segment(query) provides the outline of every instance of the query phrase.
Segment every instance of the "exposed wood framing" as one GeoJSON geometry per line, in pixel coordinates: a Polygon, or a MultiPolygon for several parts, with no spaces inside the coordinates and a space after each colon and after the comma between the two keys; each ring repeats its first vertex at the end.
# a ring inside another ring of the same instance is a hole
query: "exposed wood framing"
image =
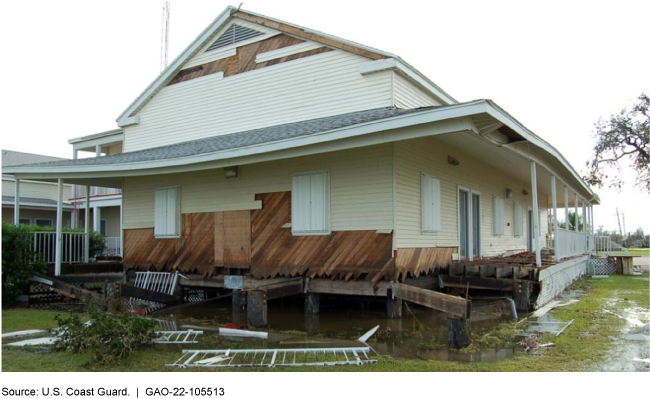
{"type": "Polygon", "coordinates": [[[439,247],[437,248],[401,248],[397,250],[397,256],[395,260],[396,264],[396,279],[403,279],[408,276],[413,277],[417,277],[423,274],[429,273],[437,269],[445,267],[451,262],[453,253],[457,252],[457,247],[439,247]]]}
{"type": "Polygon", "coordinates": [[[290,61],[326,52],[333,50],[327,47],[323,47],[285,56],[262,62],[256,62],[256,55],[278,49],[304,43],[304,41],[287,35],[278,35],[265,40],[238,47],[235,55],[217,60],[204,64],[181,70],[176,75],[167,85],[171,85],[216,73],[223,72],[225,78],[242,73],[290,61]]]}
{"type": "Polygon", "coordinates": [[[230,268],[250,268],[251,234],[250,211],[231,211],[227,212],[214,212],[214,236],[215,266],[222,267],[226,266],[230,268]]]}
{"type": "Polygon", "coordinates": [[[461,318],[468,318],[471,311],[471,301],[458,297],[430,290],[420,288],[404,284],[396,283],[393,286],[395,296],[404,300],[418,304],[430,308],[441,311],[452,317],[461,318]]]}
{"type": "Polygon", "coordinates": [[[375,60],[386,58],[386,57],[378,53],[367,50],[329,38],[325,37],[313,32],[309,32],[297,27],[268,19],[260,16],[252,15],[242,11],[237,11],[232,14],[232,16],[238,18],[287,33],[296,36],[323,44],[328,46],[346,51],[368,58],[375,60]]]}

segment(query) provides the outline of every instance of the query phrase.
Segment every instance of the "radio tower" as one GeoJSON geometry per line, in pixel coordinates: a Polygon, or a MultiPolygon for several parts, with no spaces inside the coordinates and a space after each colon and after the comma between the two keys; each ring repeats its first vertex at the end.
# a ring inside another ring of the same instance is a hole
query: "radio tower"
{"type": "Polygon", "coordinates": [[[168,63],[168,55],[169,33],[170,6],[170,1],[164,1],[162,9],[162,17],[161,40],[160,67],[160,73],[167,67],[168,63]]]}

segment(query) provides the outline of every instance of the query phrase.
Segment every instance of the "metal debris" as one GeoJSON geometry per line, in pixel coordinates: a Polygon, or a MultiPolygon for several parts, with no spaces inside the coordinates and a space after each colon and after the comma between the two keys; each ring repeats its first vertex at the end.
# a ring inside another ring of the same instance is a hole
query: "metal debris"
{"type": "Polygon", "coordinates": [[[156,331],[157,338],[152,342],[159,344],[191,344],[198,343],[197,338],[201,335],[203,335],[203,331],[191,330],[184,331],[156,331]]]}
{"type": "Polygon", "coordinates": [[[20,341],[7,344],[5,345],[12,346],[20,346],[18,347],[27,346],[48,345],[52,345],[60,339],[57,337],[45,337],[43,338],[37,338],[20,341]]]}
{"type": "Polygon", "coordinates": [[[2,334],[1,337],[3,339],[18,337],[30,335],[42,334],[47,332],[45,330],[31,329],[33,330],[28,330],[16,331],[2,334]]]}
{"type": "Polygon", "coordinates": [[[377,326],[376,326],[358,338],[358,342],[359,341],[363,343],[366,343],[368,339],[372,337],[380,327],[378,324],[377,326]]]}
{"type": "Polygon", "coordinates": [[[230,337],[256,338],[264,339],[268,339],[268,332],[254,331],[227,328],[219,327],[219,334],[223,336],[230,337]]]}
{"type": "Polygon", "coordinates": [[[551,321],[530,321],[526,329],[528,332],[539,333],[550,333],[556,336],[560,335],[575,321],[573,319],[569,322],[551,321]]]}

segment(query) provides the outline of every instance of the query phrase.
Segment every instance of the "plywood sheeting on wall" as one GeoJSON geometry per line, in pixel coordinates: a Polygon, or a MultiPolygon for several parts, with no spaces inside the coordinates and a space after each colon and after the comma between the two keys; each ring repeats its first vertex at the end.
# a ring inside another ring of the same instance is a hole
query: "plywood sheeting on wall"
{"type": "Polygon", "coordinates": [[[345,279],[356,279],[363,276],[372,281],[391,278],[394,271],[394,264],[391,256],[392,244],[392,234],[378,234],[375,230],[357,231],[338,231],[328,235],[302,236],[292,236],[291,229],[281,227],[291,222],[291,192],[280,193],[256,194],[256,200],[262,200],[262,209],[253,211],[251,215],[252,240],[251,253],[251,274],[257,278],[266,278],[280,276],[292,276],[327,277],[345,279]]]}
{"type": "Polygon", "coordinates": [[[194,79],[199,77],[221,72],[227,77],[281,63],[329,51],[333,51],[329,48],[323,47],[285,56],[264,62],[256,63],[256,56],[262,53],[298,44],[303,43],[305,41],[282,34],[265,40],[238,47],[234,56],[229,57],[216,60],[208,63],[182,70],[170,81],[168,85],[172,85],[178,83],[194,79]]]}
{"type": "Polygon", "coordinates": [[[436,248],[401,248],[397,250],[396,265],[396,279],[402,280],[408,277],[416,277],[433,271],[439,268],[445,267],[452,261],[452,254],[458,251],[457,247],[438,247],[436,248]]]}
{"type": "Polygon", "coordinates": [[[250,211],[231,211],[227,212],[214,212],[214,241],[215,265],[220,267],[239,268],[248,268],[250,264],[251,236],[250,211]]]}

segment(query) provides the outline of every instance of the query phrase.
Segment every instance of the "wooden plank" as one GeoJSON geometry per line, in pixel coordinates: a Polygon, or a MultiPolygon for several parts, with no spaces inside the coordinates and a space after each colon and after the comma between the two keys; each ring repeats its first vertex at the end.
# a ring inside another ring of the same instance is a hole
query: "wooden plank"
{"type": "Polygon", "coordinates": [[[267,292],[266,296],[267,300],[271,300],[295,295],[302,294],[303,292],[303,280],[291,282],[273,286],[263,289],[267,292]]]}
{"type": "Polygon", "coordinates": [[[66,275],[58,276],[58,279],[64,282],[71,284],[96,283],[116,282],[120,282],[125,280],[125,273],[99,273],[97,274],[66,275]]]}
{"type": "Polygon", "coordinates": [[[455,276],[460,275],[464,275],[465,273],[465,264],[463,263],[451,263],[449,266],[448,271],[449,275],[455,276]]]}
{"type": "Polygon", "coordinates": [[[440,276],[445,287],[460,288],[466,289],[469,283],[469,289],[495,290],[502,291],[513,291],[513,284],[514,280],[510,279],[485,278],[477,277],[455,276],[440,276]]]}
{"type": "Polygon", "coordinates": [[[223,228],[224,232],[223,241],[223,261],[225,266],[231,268],[250,268],[250,262],[251,236],[250,211],[235,211],[223,212],[223,228]]]}
{"type": "Polygon", "coordinates": [[[353,295],[386,297],[389,283],[385,282],[380,282],[374,285],[367,281],[359,280],[344,281],[340,280],[324,279],[313,279],[309,281],[307,289],[310,292],[325,294],[353,295]]]}
{"type": "Polygon", "coordinates": [[[479,273],[480,277],[495,277],[496,275],[496,270],[497,266],[493,265],[482,265],[481,264],[479,273]]]}
{"type": "Polygon", "coordinates": [[[393,285],[395,296],[414,303],[443,312],[453,317],[462,318],[469,318],[471,301],[455,296],[398,283],[393,285]]]}
{"type": "Polygon", "coordinates": [[[236,11],[231,15],[237,18],[239,18],[274,29],[293,35],[320,43],[335,48],[346,51],[368,58],[375,60],[384,59],[386,57],[378,53],[360,48],[331,38],[325,37],[314,32],[306,31],[303,29],[256,15],[252,15],[242,11],[236,11]]]}
{"type": "Polygon", "coordinates": [[[62,295],[73,299],[80,300],[85,298],[89,298],[97,304],[101,306],[105,306],[105,300],[104,296],[96,292],[90,291],[77,286],[52,277],[39,275],[34,275],[28,279],[31,283],[36,283],[49,288],[54,291],[62,295]]]}
{"type": "Polygon", "coordinates": [[[162,303],[167,304],[174,304],[178,303],[182,301],[181,297],[135,287],[127,284],[122,283],[120,286],[120,292],[122,297],[134,297],[140,299],[162,303]]]}
{"type": "Polygon", "coordinates": [[[511,277],[513,274],[513,267],[508,265],[499,265],[496,269],[496,278],[500,278],[511,277]]]}

